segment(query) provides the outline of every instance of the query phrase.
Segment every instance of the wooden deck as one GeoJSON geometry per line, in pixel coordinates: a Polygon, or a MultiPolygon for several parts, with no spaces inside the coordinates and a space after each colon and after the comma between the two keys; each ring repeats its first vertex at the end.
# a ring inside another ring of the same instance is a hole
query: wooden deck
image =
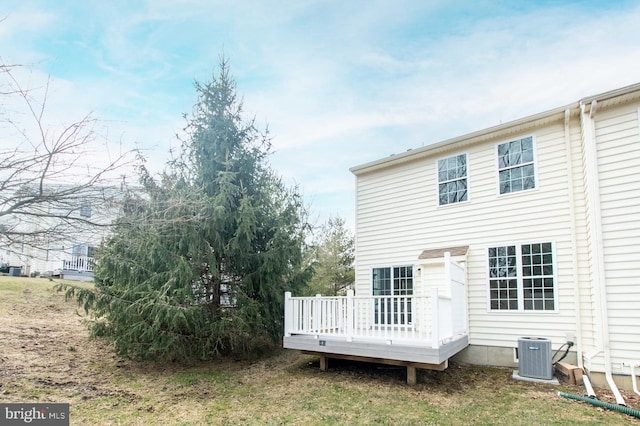
{"type": "Polygon", "coordinates": [[[345,296],[292,297],[290,293],[285,293],[285,317],[283,347],[317,355],[321,357],[321,366],[326,366],[328,358],[340,358],[407,366],[408,382],[415,376],[415,368],[442,370],[447,367],[447,360],[468,346],[466,290],[466,274],[463,266],[452,261],[446,252],[445,257],[446,294],[439,294],[437,287],[431,288],[428,295],[403,295],[381,296],[367,295],[355,296],[352,290],[345,296]]]}
{"type": "Polygon", "coordinates": [[[323,354],[330,358],[343,358],[340,356],[372,358],[382,363],[390,363],[383,360],[393,360],[411,363],[423,364],[422,368],[427,368],[439,366],[461,350],[468,346],[468,335],[461,335],[437,348],[433,348],[427,345],[409,344],[405,342],[394,342],[390,340],[378,340],[356,339],[349,342],[344,338],[329,336],[294,335],[283,338],[283,348],[294,349],[308,353],[323,354]]]}
{"type": "Polygon", "coordinates": [[[328,368],[330,358],[343,359],[374,363],[402,366],[406,367],[407,381],[408,385],[415,385],[417,381],[416,369],[425,369],[441,371],[447,368],[449,359],[468,345],[468,335],[461,335],[443,344],[437,348],[400,342],[395,343],[391,340],[357,340],[347,341],[345,337],[325,336],[295,335],[283,337],[283,347],[290,349],[296,349],[305,354],[314,355],[320,357],[320,369],[324,371],[328,368]]]}

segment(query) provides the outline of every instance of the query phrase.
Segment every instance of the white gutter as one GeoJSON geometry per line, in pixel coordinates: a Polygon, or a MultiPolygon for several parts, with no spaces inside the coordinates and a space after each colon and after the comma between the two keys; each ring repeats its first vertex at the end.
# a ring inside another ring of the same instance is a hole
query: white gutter
{"type": "Polygon", "coordinates": [[[591,103],[595,100],[605,107],[622,102],[640,98],[640,83],[585,98],[580,101],[557,108],[474,132],[442,141],[394,155],[364,164],[349,169],[356,176],[362,174],[411,161],[433,156],[449,150],[461,149],[462,147],[492,139],[507,137],[513,134],[523,133],[540,126],[561,121],[566,110],[578,110],[581,105],[591,103]]]}
{"type": "Polygon", "coordinates": [[[587,183],[590,190],[589,197],[589,210],[592,218],[591,223],[591,245],[593,256],[593,280],[596,293],[599,289],[599,302],[598,300],[600,323],[600,339],[604,356],[605,375],[607,382],[619,405],[626,405],[626,404],[613,379],[611,369],[611,355],[610,351],[607,297],[603,248],[603,237],[601,211],[601,205],[598,174],[597,149],[595,137],[595,126],[594,119],[597,107],[597,100],[593,99],[587,116],[585,103],[580,102],[582,135],[584,139],[584,151],[586,159],[587,177],[587,183]]]}
{"type": "Polygon", "coordinates": [[[350,171],[356,176],[376,170],[431,156],[454,149],[458,149],[462,147],[487,140],[525,132],[537,127],[557,122],[562,120],[562,115],[567,108],[575,108],[580,104],[574,103],[563,107],[554,109],[498,125],[485,129],[424,146],[420,148],[410,150],[361,165],[350,168],[350,171]]]}

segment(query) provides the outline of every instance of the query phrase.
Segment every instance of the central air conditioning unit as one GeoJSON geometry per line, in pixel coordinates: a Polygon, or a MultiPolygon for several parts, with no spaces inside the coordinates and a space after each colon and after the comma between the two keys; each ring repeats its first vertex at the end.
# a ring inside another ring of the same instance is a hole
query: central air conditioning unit
{"type": "Polygon", "coordinates": [[[551,348],[551,340],[544,338],[540,338],[522,337],[518,339],[519,376],[530,378],[551,380],[553,377],[553,372],[551,348]]]}

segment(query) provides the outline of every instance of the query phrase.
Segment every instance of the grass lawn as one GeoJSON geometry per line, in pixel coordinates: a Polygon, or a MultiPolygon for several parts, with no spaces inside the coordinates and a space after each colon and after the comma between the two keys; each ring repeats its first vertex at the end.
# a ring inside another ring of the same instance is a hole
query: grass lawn
{"type": "MultiPolygon", "coordinates": [[[[52,280],[36,278],[20,278],[1,276],[0,284],[0,402],[61,402],[70,404],[71,424],[113,425],[300,424],[465,425],[470,424],[507,425],[556,424],[628,425],[640,423],[632,417],[556,396],[556,390],[582,395],[584,388],[568,385],[555,386],[511,380],[511,370],[453,364],[444,372],[418,371],[418,385],[408,387],[404,369],[371,364],[332,360],[328,371],[320,372],[317,359],[290,351],[282,351],[267,359],[256,361],[221,360],[189,366],[168,364],[146,365],[118,358],[107,342],[89,339],[86,327],[80,323],[85,317],[74,302],[65,302],[63,294],[54,292],[52,280]]],[[[630,407],[640,409],[640,400],[626,393],[630,407]]],[[[609,395],[606,391],[598,390],[599,395],[609,395]]]]}

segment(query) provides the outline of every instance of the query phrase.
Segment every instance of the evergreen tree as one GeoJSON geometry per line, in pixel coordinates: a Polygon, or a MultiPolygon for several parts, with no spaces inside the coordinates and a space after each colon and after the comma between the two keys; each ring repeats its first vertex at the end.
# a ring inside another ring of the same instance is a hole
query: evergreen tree
{"type": "Polygon", "coordinates": [[[139,174],[145,191],[141,196],[131,195],[125,207],[125,213],[116,225],[114,234],[99,252],[95,291],[67,287],[68,295],[75,296],[96,319],[92,324],[93,334],[110,338],[120,354],[140,359],[206,359],[220,354],[249,355],[263,350],[280,340],[282,333],[284,291],[297,291],[305,285],[310,275],[302,264],[305,236],[308,229],[305,209],[300,195],[293,189],[287,188],[266,162],[270,147],[268,134],[260,134],[253,121],[243,122],[242,103],[237,97],[235,84],[229,76],[228,63],[222,59],[219,75],[207,84],[196,83],[198,99],[191,116],[187,118],[186,137],[183,141],[181,153],[157,182],[142,166],[139,174]]]}
{"type": "Polygon", "coordinates": [[[317,240],[311,253],[313,257],[312,261],[314,272],[309,285],[305,292],[309,295],[321,294],[326,295],[345,295],[346,291],[355,281],[354,260],[355,243],[353,235],[347,228],[343,219],[339,217],[332,217],[320,227],[317,240]]]}

